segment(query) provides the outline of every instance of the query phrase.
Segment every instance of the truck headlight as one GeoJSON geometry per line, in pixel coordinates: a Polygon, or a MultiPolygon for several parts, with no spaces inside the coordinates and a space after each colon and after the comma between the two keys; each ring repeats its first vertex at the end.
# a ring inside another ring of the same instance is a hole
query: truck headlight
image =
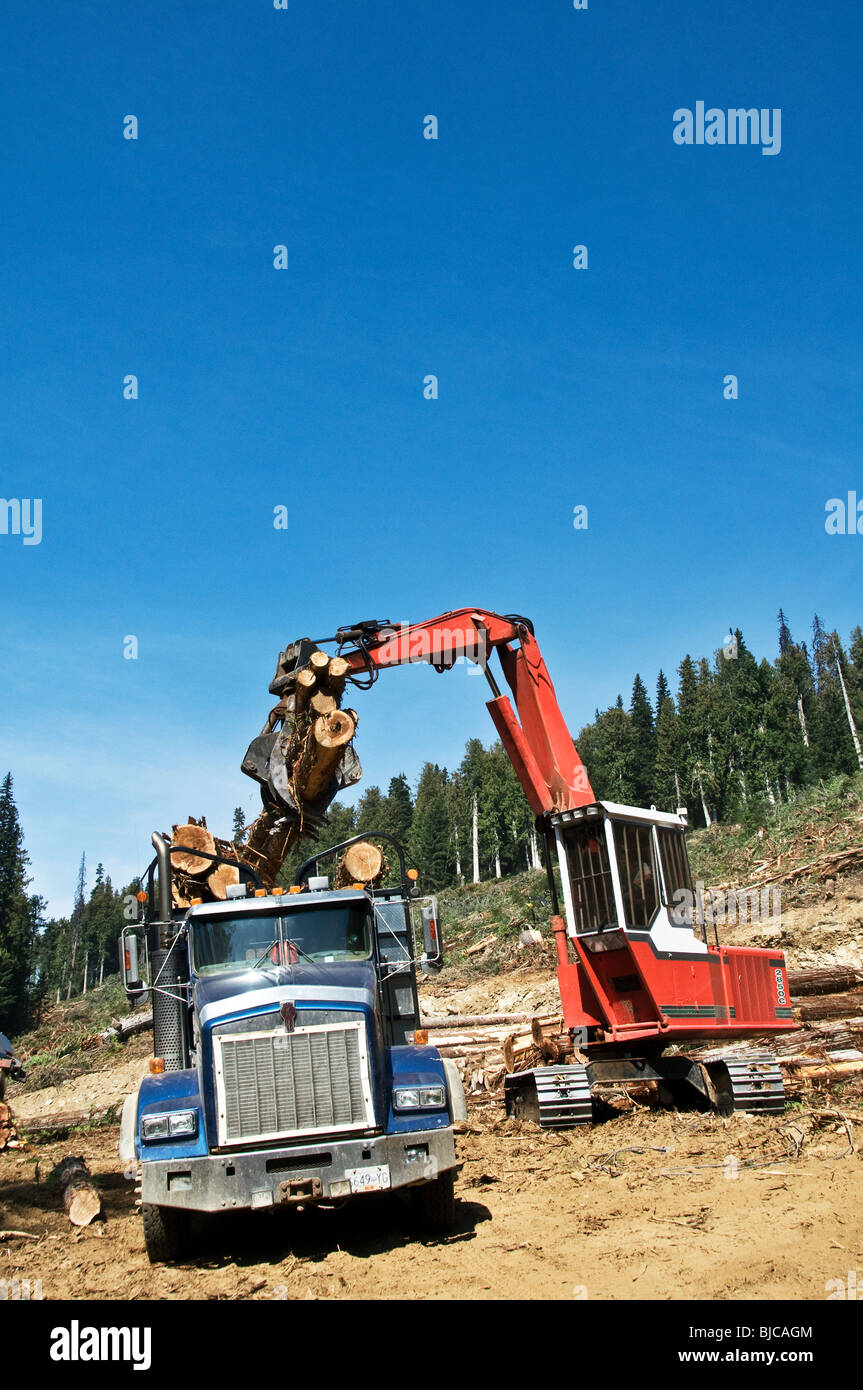
{"type": "Polygon", "coordinates": [[[446,1104],[446,1088],[442,1085],[417,1087],[395,1087],[393,1091],[393,1106],[395,1110],[411,1110],[443,1108],[446,1104]]]}
{"type": "Polygon", "coordinates": [[[154,1141],[168,1138],[183,1137],[193,1137],[197,1134],[198,1116],[195,1110],[146,1115],[141,1122],[141,1137],[146,1141],[154,1141]]]}

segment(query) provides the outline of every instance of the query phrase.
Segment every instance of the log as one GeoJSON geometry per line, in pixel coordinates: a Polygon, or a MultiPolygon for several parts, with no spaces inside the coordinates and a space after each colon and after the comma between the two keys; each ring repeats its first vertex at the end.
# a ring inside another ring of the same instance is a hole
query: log
{"type": "Polygon", "coordinates": [[[226,900],[226,886],[240,883],[240,870],[232,865],[217,865],[207,877],[207,885],[215,900],[226,900]]]}
{"type": "Polygon", "coordinates": [[[309,666],[313,670],[316,677],[322,677],[328,670],[330,659],[326,653],[320,650],[316,650],[311,655],[309,659],[309,666]]]}
{"type": "Polygon", "coordinates": [[[152,1027],[153,1021],[152,1011],[144,1014],[122,1018],[108,1028],[100,1032],[97,1036],[104,1042],[115,1040],[123,1041],[127,1038],[135,1035],[152,1027]]]}
{"type": "Polygon", "coordinates": [[[303,833],[300,823],[289,821],[280,826],[276,823],[283,818],[280,812],[265,809],[257,817],[250,828],[243,849],[243,861],[258,873],[267,890],[272,887],[281,868],[288,849],[303,833]]]}
{"type": "Polygon", "coordinates": [[[322,796],[329,786],[336,766],[355,733],[356,723],[349,711],[338,710],[330,716],[317,716],[304,741],[301,753],[294,768],[293,780],[300,802],[314,802],[322,796]]]}
{"type": "Polygon", "coordinates": [[[19,1117],[17,1121],[19,1132],[26,1137],[38,1139],[45,1136],[63,1134],[77,1128],[116,1124],[120,1125],[122,1102],[118,1101],[111,1105],[92,1109],[60,1112],[52,1116],[26,1117],[19,1117]]]}
{"type": "MultiPolygon", "coordinates": [[[[208,830],[204,821],[197,823],[190,818],[188,824],[173,827],[173,846],[188,846],[190,851],[197,849],[215,854],[215,841],[213,836],[208,830]]],[[[212,861],[200,857],[191,853],[171,853],[172,870],[193,875],[207,873],[211,867],[212,861]]]]}
{"type": "Polygon", "coordinates": [[[446,1046],[451,1047],[456,1046],[464,1050],[469,1050],[474,1047],[495,1046],[501,1050],[507,1037],[511,1036],[511,1030],[504,1029],[489,1031],[471,1031],[462,1033],[457,1031],[436,1034],[434,1043],[436,1047],[446,1046]]]}
{"type": "Polygon", "coordinates": [[[464,951],[464,956],[471,956],[482,951],[497,940],[496,935],[488,935],[479,942],[468,948],[464,951]]]}
{"type": "Polygon", "coordinates": [[[809,1084],[818,1081],[834,1081],[840,1078],[859,1076],[863,1076],[863,1061],[841,1061],[831,1062],[822,1059],[820,1065],[803,1066],[798,1063],[788,1068],[793,1078],[809,1084]]]}
{"type": "Polygon", "coordinates": [[[789,987],[791,995],[800,997],[830,994],[851,990],[863,985],[863,972],[850,966],[833,966],[825,968],[788,972],[789,987]]]}
{"type": "Polygon", "coordinates": [[[339,700],[345,687],[347,674],[349,670],[349,664],[346,659],[336,656],[330,659],[325,680],[326,689],[339,700]]]}
{"type": "Polygon", "coordinates": [[[857,990],[850,993],[832,994],[809,998],[802,1004],[792,996],[791,1002],[795,1009],[795,1016],[804,1022],[826,1018],[845,1018],[857,1015],[863,1006],[863,990],[857,990]]]}
{"type": "Polygon", "coordinates": [[[88,1226],[101,1212],[101,1197],[92,1182],[91,1175],[82,1157],[66,1157],[53,1171],[51,1177],[56,1179],[62,1193],[63,1203],[71,1223],[79,1227],[88,1226]]]}
{"type": "Polygon", "coordinates": [[[333,713],[338,707],[336,697],[321,690],[318,690],[313,693],[309,702],[309,708],[317,715],[322,715],[327,716],[333,713]]]}
{"type": "Polygon", "coordinates": [[[493,1041],[476,1043],[472,1042],[468,1045],[461,1043],[445,1043],[435,1044],[437,1050],[442,1057],[463,1058],[470,1056],[478,1056],[487,1054],[501,1056],[503,1044],[499,1041],[493,1041]]]}
{"type": "Polygon", "coordinates": [[[340,858],[336,879],[336,888],[350,883],[377,884],[387,867],[384,855],[379,846],[367,841],[362,841],[348,847],[340,858]]]}
{"type": "MultiPolygon", "coordinates": [[[[531,1023],[535,1015],[524,1013],[501,1013],[499,1014],[471,1015],[459,1015],[455,1014],[445,1017],[421,1017],[421,1027],[432,1029],[483,1027],[489,1025],[521,1023],[531,1023]]],[[[547,1022],[560,1018],[560,1015],[539,1015],[540,1021],[547,1022]]]]}
{"type": "Polygon", "coordinates": [[[539,1051],[533,1042],[531,1032],[524,1032],[519,1034],[510,1034],[504,1039],[502,1050],[507,1071],[511,1073],[525,1068],[524,1059],[529,1053],[539,1058],[539,1051]]]}
{"type": "Polygon", "coordinates": [[[306,707],[317,684],[317,677],[312,669],[306,668],[297,673],[295,680],[295,707],[297,713],[301,713],[306,707]]]}

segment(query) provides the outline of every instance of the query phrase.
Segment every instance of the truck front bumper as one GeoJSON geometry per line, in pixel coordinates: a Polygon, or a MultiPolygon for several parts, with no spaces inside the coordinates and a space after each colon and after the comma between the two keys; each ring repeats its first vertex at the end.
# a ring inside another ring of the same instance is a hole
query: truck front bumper
{"type": "Polygon", "coordinates": [[[206,1157],[167,1160],[147,1159],[142,1162],[142,1202],[208,1212],[333,1200],[352,1194],[350,1170],[388,1168],[389,1190],[428,1182],[456,1166],[453,1129],[443,1129],[354,1139],[341,1139],[288,1148],[213,1154],[206,1157]]]}

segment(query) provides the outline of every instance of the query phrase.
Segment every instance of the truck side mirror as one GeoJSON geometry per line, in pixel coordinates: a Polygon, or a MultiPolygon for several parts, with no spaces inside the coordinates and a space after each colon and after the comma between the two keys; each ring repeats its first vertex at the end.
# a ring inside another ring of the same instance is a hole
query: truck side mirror
{"type": "Polygon", "coordinates": [[[438,973],[442,964],[442,943],[440,931],[439,910],[437,899],[433,896],[423,900],[421,907],[421,915],[423,939],[423,953],[420,963],[424,973],[438,973]]]}
{"type": "Polygon", "coordinates": [[[130,997],[137,998],[149,988],[149,963],[146,930],[136,925],[132,925],[123,928],[120,939],[120,968],[124,989],[130,997]]]}

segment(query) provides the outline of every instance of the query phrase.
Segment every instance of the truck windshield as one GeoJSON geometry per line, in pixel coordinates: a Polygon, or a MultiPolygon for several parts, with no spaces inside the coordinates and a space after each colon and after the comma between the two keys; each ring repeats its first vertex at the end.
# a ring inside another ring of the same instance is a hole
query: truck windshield
{"type": "Polygon", "coordinates": [[[369,913],[360,903],[324,905],[287,914],[225,915],[195,919],[190,923],[193,967],[198,976],[270,966],[288,966],[310,960],[320,964],[368,958],[372,952],[369,913]]]}

